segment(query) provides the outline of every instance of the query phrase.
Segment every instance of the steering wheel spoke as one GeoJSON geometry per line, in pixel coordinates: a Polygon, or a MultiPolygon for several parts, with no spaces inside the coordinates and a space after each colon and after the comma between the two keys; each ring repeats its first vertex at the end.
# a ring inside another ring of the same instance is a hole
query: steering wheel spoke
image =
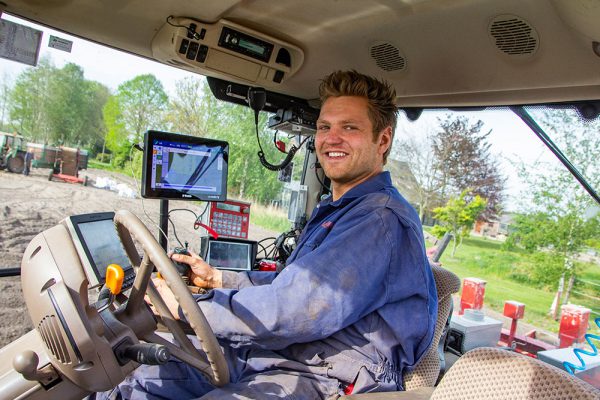
{"type": "Polygon", "coordinates": [[[182,349],[189,354],[193,355],[198,358],[200,358],[201,354],[191,342],[181,327],[179,323],[173,315],[155,287],[152,281],[150,281],[148,287],[147,293],[152,303],[160,315],[164,324],[173,335],[175,339],[182,349]]]}

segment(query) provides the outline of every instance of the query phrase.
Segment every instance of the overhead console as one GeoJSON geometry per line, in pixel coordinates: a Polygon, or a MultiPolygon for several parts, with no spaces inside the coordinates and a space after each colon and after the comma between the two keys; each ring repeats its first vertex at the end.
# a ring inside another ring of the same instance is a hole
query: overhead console
{"type": "MultiPolygon", "coordinates": [[[[266,91],[266,102],[262,110],[273,114],[268,121],[268,127],[292,134],[311,135],[316,132],[316,124],[319,114],[319,109],[310,105],[307,100],[285,95],[270,91],[266,91]]],[[[214,78],[208,76],[207,81],[212,93],[216,99],[245,106],[248,106],[247,94],[250,86],[214,78]]]]}
{"type": "Polygon", "coordinates": [[[177,17],[170,17],[153,39],[152,48],[153,57],[163,62],[189,70],[207,75],[220,77],[230,80],[240,80],[255,86],[275,87],[295,73],[303,63],[304,53],[300,48],[275,38],[226,20],[221,20],[211,24],[203,23],[189,18],[177,17]]]}

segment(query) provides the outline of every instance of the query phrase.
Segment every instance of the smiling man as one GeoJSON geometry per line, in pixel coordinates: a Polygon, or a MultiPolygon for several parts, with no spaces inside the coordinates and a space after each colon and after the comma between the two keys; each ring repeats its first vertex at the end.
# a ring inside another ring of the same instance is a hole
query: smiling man
{"type": "MultiPolygon", "coordinates": [[[[417,214],[392,185],[390,175],[382,170],[391,147],[396,120],[395,91],[385,83],[353,71],[337,71],[325,78],[320,87],[322,106],[317,125],[316,146],[318,158],[332,184],[332,194],[316,207],[283,271],[279,273],[221,271],[213,268],[196,255],[173,255],[173,260],[188,263],[192,268],[192,282],[212,288],[208,295],[198,297],[198,303],[223,347],[231,375],[231,383],[216,389],[199,373],[175,359],[163,366],[141,366],[111,394],[115,397],[142,399],[200,397],[204,399],[261,398],[330,399],[345,393],[355,393],[403,390],[403,374],[416,365],[431,344],[437,311],[437,299],[434,281],[425,252],[422,230],[417,214]]],[[[180,314],[177,302],[161,280],[156,280],[156,285],[175,316],[180,314]]]]}

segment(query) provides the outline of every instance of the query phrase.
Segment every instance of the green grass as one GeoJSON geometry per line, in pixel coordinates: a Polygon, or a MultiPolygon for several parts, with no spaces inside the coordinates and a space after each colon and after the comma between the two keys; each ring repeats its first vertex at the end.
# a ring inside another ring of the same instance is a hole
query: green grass
{"type": "Polygon", "coordinates": [[[287,231],[291,228],[292,224],[287,218],[287,214],[280,209],[269,206],[265,206],[258,203],[253,203],[251,207],[251,213],[250,222],[263,228],[269,230],[279,233],[287,231]]]}
{"type": "Polygon", "coordinates": [[[94,159],[90,159],[89,161],[88,159],[88,168],[92,168],[102,170],[106,170],[108,171],[121,173],[126,175],[128,174],[125,169],[119,168],[114,166],[109,163],[103,163],[98,161],[94,159]]]}
{"type": "MultiPolygon", "coordinates": [[[[499,312],[503,311],[504,301],[509,300],[519,301],[526,304],[524,321],[546,330],[557,333],[559,324],[547,315],[555,294],[555,288],[539,288],[517,281],[514,277],[518,272],[519,268],[530,263],[528,254],[521,251],[506,251],[501,248],[501,243],[480,238],[467,238],[457,250],[454,258],[451,256],[452,248],[450,243],[441,260],[442,264],[460,277],[461,281],[467,277],[476,277],[487,281],[485,292],[485,306],[499,312]]],[[[600,282],[600,267],[589,263],[584,269],[581,278],[594,282],[600,282]]],[[[571,302],[590,307],[588,302],[577,296],[572,296],[571,302]]]]}

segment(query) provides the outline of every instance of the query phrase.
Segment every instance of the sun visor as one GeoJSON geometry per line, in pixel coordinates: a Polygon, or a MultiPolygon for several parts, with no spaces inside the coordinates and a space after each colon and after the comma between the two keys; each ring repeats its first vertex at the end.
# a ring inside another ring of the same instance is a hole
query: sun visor
{"type": "Polygon", "coordinates": [[[304,53],[300,48],[275,38],[226,20],[220,20],[215,23],[209,24],[186,18],[174,17],[168,19],[164,26],[158,31],[152,42],[152,51],[154,59],[200,74],[264,87],[275,88],[297,72],[304,60],[304,53]]]}

